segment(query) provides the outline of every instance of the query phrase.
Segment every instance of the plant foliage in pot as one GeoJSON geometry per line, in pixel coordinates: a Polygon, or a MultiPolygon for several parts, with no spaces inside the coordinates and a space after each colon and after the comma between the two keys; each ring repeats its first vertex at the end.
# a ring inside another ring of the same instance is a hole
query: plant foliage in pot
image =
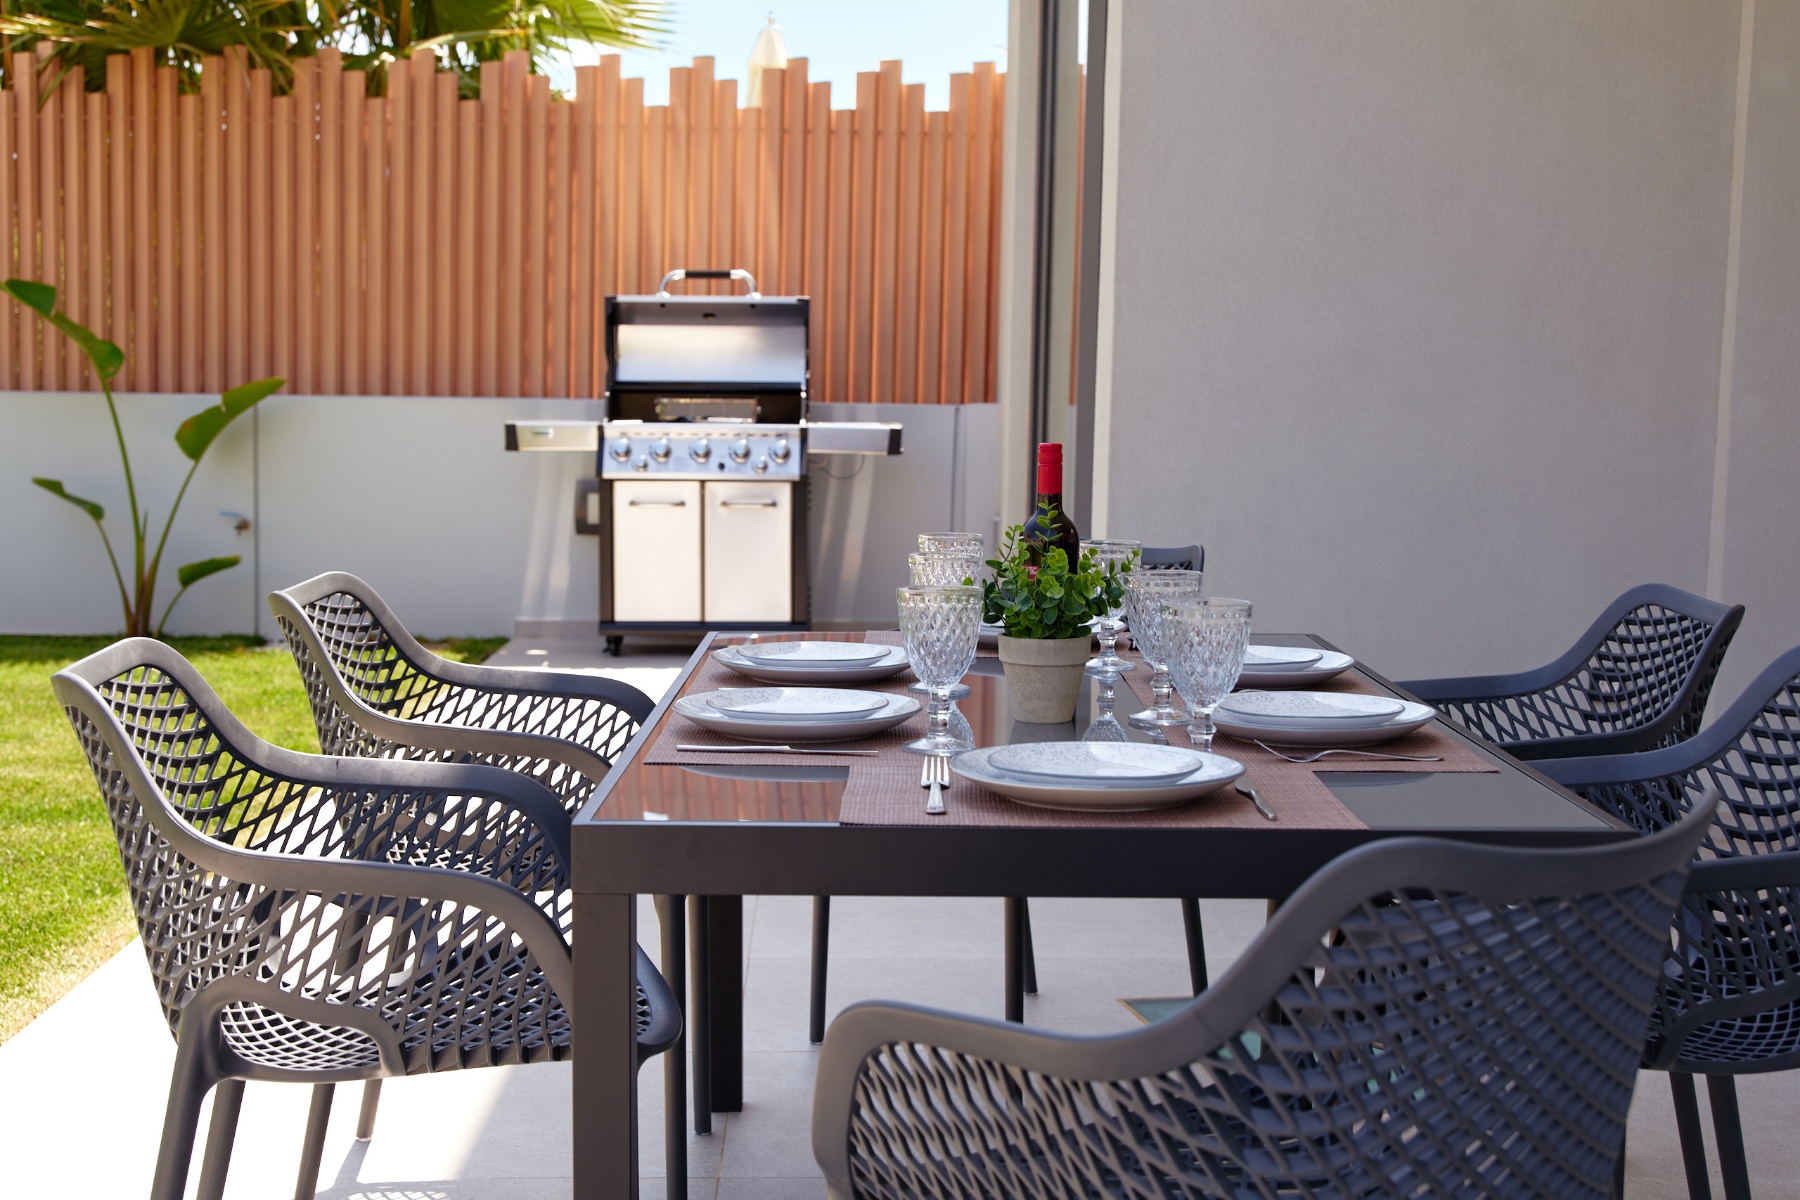
{"type": "Polygon", "coordinates": [[[1073,565],[1063,548],[1042,546],[1023,537],[1023,525],[1007,528],[996,558],[987,562],[993,577],[983,585],[985,622],[1002,627],[997,646],[1007,679],[1014,719],[1035,723],[1060,723],[1072,720],[1090,644],[1089,623],[1122,603],[1129,564],[1101,565],[1092,552],[1082,553],[1073,565]]]}

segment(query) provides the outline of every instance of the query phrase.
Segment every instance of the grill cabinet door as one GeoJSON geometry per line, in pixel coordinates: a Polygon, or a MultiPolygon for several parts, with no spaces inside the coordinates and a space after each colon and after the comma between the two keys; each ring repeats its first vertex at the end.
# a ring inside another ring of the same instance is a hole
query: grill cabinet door
{"type": "Polygon", "coordinates": [[[624,480],[613,483],[612,535],[612,619],[617,622],[693,622],[701,620],[701,484],[697,481],[669,480],[624,480]]]}
{"type": "Polygon", "coordinates": [[[789,622],[793,619],[792,558],[793,484],[786,482],[710,481],[705,484],[705,620],[709,622],[789,622]]]}

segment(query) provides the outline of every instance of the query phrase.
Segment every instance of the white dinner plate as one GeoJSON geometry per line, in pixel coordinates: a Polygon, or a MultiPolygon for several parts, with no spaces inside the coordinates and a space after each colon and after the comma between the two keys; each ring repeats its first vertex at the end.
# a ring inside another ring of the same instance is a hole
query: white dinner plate
{"type": "Polygon", "coordinates": [[[1313,666],[1323,657],[1323,650],[1262,645],[1249,645],[1243,659],[1243,670],[1271,673],[1301,671],[1313,666]]]}
{"type": "Polygon", "coordinates": [[[988,760],[991,766],[1017,777],[1112,785],[1156,783],[1186,777],[1205,765],[1203,753],[1175,746],[1131,742],[1115,743],[1046,742],[997,746],[988,760]]]}
{"type": "Polygon", "coordinates": [[[744,658],[736,646],[727,646],[713,651],[714,660],[736,672],[759,681],[783,684],[848,684],[874,682],[897,674],[910,666],[903,647],[879,647],[884,652],[872,661],[842,665],[819,664],[803,666],[778,662],[764,663],[744,658]]]}
{"type": "Polygon", "coordinates": [[[1253,670],[1247,663],[1240,675],[1238,687],[1266,689],[1315,686],[1337,676],[1355,665],[1355,661],[1351,656],[1334,651],[1322,651],[1319,660],[1311,666],[1300,670],[1253,670]]]}
{"type": "Polygon", "coordinates": [[[735,648],[745,659],[763,664],[805,668],[829,668],[870,664],[883,657],[886,647],[864,643],[801,640],[795,641],[741,644],[735,648]]]}
{"type": "Polygon", "coordinates": [[[694,694],[692,698],[735,720],[779,720],[812,722],[860,718],[884,708],[888,697],[886,693],[832,688],[802,687],[773,687],[769,688],[734,688],[694,694]]]}
{"type": "Polygon", "coordinates": [[[695,697],[681,697],[673,703],[674,710],[704,728],[741,740],[774,743],[825,742],[862,739],[896,726],[920,711],[922,703],[910,695],[887,695],[885,707],[865,716],[831,721],[795,721],[783,719],[758,720],[727,716],[695,697]]]}
{"type": "Polygon", "coordinates": [[[1328,729],[1373,726],[1383,724],[1404,710],[1404,702],[1390,697],[1360,694],[1307,691],[1272,691],[1250,690],[1231,694],[1219,703],[1218,709],[1240,723],[1284,729],[1328,729]]]}
{"type": "Polygon", "coordinates": [[[1430,723],[1438,714],[1429,705],[1403,701],[1403,711],[1384,723],[1373,727],[1315,730],[1278,729],[1234,720],[1222,711],[1215,712],[1214,722],[1219,732],[1243,741],[1261,741],[1272,745],[1317,748],[1345,748],[1375,744],[1415,731],[1430,723]]]}
{"type": "Polygon", "coordinates": [[[1033,806],[1084,811],[1137,811],[1173,807],[1225,787],[1244,774],[1243,764],[1221,755],[1196,752],[1203,761],[1200,769],[1161,783],[1100,784],[1086,781],[1060,781],[1016,776],[993,766],[989,760],[998,748],[990,747],[963,752],[951,759],[950,766],[956,774],[1001,795],[1033,806]]]}

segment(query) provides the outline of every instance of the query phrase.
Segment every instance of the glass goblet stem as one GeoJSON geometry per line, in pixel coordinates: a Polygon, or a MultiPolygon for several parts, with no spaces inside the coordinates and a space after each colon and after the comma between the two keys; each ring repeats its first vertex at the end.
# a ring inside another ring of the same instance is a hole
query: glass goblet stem
{"type": "Polygon", "coordinates": [[[1190,742],[1206,753],[1212,751],[1216,730],[1213,720],[1213,705],[1197,709],[1193,713],[1195,720],[1187,727],[1190,742]]]}
{"type": "Polygon", "coordinates": [[[1167,662],[1151,661],[1152,675],[1150,682],[1152,694],[1152,711],[1159,713],[1171,712],[1172,683],[1167,662]]]}
{"type": "Polygon", "coordinates": [[[948,746],[952,740],[950,732],[951,687],[947,685],[931,687],[927,725],[928,737],[944,746],[948,746]]]}

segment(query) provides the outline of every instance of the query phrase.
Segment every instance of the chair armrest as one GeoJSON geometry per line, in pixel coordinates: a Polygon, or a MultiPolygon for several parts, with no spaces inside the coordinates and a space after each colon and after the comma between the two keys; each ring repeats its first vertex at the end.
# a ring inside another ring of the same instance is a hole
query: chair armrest
{"type": "Polygon", "coordinates": [[[1503,675],[1448,677],[1398,681],[1395,686],[1410,693],[1420,701],[1434,704],[1446,702],[1503,699],[1535,692],[1558,682],[1561,676],[1544,678],[1550,668],[1540,668],[1532,671],[1503,675]]]}
{"type": "Polygon", "coordinates": [[[427,673],[437,676],[447,682],[484,691],[504,691],[528,693],[550,697],[604,702],[626,711],[638,722],[644,721],[654,707],[654,701],[637,687],[619,680],[576,672],[504,667],[460,663],[426,651],[429,661],[427,673]]]}

